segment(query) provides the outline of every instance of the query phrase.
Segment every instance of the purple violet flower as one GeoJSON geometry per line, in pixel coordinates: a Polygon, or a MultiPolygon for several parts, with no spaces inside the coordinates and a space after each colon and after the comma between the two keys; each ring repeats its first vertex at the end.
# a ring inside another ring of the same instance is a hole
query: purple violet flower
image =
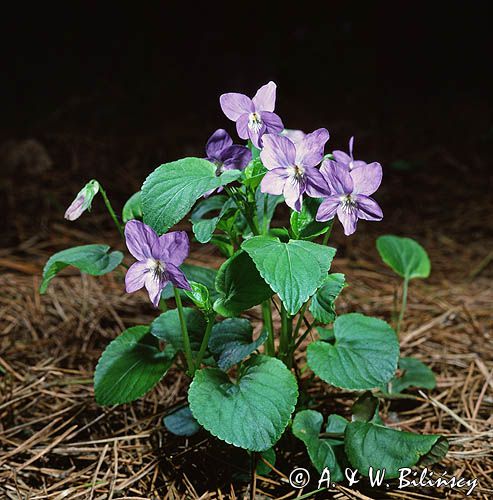
{"type": "Polygon", "coordinates": [[[344,165],[349,168],[349,170],[366,165],[368,164],[363,161],[358,160],[354,160],[353,154],[354,136],[352,136],[349,141],[349,155],[343,151],[337,150],[333,151],[332,153],[334,157],[337,162],[344,165]]]}
{"type": "Polygon", "coordinates": [[[302,130],[294,129],[285,129],[279,134],[287,137],[295,144],[301,141],[306,135],[302,130]]]}
{"type": "Polygon", "coordinates": [[[305,136],[295,144],[287,136],[267,134],[263,137],[264,147],[260,154],[262,162],[268,170],[261,182],[261,192],[276,195],[283,194],[287,205],[294,210],[300,212],[302,205],[302,197],[305,192],[311,197],[324,197],[330,194],[329,188],[324,178],[315,166],[322,161],[325,144],[329,138],[327,129],[321,128],[305,136]]]}
{"type": "Polygon", "coordinates": [[[276,98],[276,84],[272,81],[260,88],[252,99],[243,94],[237,93],[228,93],[220,95],[220,104],[223,112],[229,119],[236,122],[236,126],[239,137],[243,139],[250,139],[256,148],[260,149],[262,145],[261,138],[265,132],[274,134],[279,133],[284,129],[283,123],[278,115],[274,113],[276,98]]]}
{"type": "Polygon", "coordinates": [[[65,219],[72,221],[76,220],[81,216],[84,211],[91,209],[92,200],[96,195],[100,188],[98,181],[94,180],[91,180],[80,190],[76,197],[71,204],[67,209],[64,215],[65,219]]]}
{"type": "Polygon", "coordinates": [[[189,254],[189,241],[187,233],[183,231],[170,232],[158,237],[154,230],[139,220],[130,220],[125,227],[125,236],[128,249],[137,260],[128,270],[125,277],[126,291],[131,294],[145,286],[154,306],[158,307],[161,293],[170,280],[174,286],[191,291],[190,284],[182,271],[178,268],[189,254]]]}
{"type": "Polygon", "coordinates": [[[332,193],[321,203],[316,216],[316,221],[326,221],[333,218],[337,215],[344,228],[345,235],[349,236],[355,232],[358,219],[374,221],[380,221],[383,217],[383,212],[375,200],[370,197],[380,186],[382,178],[382,166],[376,162],[354,167],[351,171],[348,165],[331,160],[325,160],[320,168],[320,172],[324,177],[332,193]]]}

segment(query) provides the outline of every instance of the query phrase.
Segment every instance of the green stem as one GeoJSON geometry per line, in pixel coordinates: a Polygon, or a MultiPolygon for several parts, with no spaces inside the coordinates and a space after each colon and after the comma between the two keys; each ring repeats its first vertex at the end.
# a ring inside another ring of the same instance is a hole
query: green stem
{"type": "Polygon", "coordinates": [[[407,306],[408,284],[409,281],[408,278],[405,278],[403,283],[402,296],[402,301],[400,310],[397,322],[396,331],[399,336],[399,334],[402,320],[407,306]]]}
{"type": "Polygon", "coordinates": [[[270,305],[269,300],[265,300],[267,301],[262,302],[262,308],[263,318],[264,324],[268,332],[268,338],[266,344],[266,353],[270,356],[274,356],[275,354],[274,333],[272,317],[272,311],[270,305]]]}
{"type": "Polygon", "coordinates": [[[263,235],[267,234],[268,230],[268,221],[267,217],[268,207],[268,195],[264,194],[263,212],[262,229],[262,233],[263,235]]]}
{"type": "Polygon", "coordinates": [[[196,369],[200,368],[201,363],[204,355],[207,348],[215,318],[214,316],[210,315],[207,319],[207,324],[205,332],[200,348],[198,355],[196,359],[195,364],[196,369]]]}
{"type": "Polygon", "coordinates": [[[99,190],[100,192],[107,209],[115,224],[122,238],[124,238],[124,233],[123,228],[119,221],[106,193],[100,183],[99,185],[99,190]]]}
{"type": "Polygon", "coordinates": [[[329,223],[329,228],[325,234],[322,243],[323,246],[327,245],[329,239],[332,231],[334,220],[333,218],[329,223]]]}
{"type": "Polygon", "coordinates": [[[291,368],[292,364],[291,356],[290,358],[289,354],[289,348],[291,340],[292,330],[292,323],[291,318],[288,314],[283,304],[281,302],[281,324],[280,347],[279,354],[281,359],[287,364],[288,368],[291,368]]]}
{"type": "Polygon", "coordinates": [[[195,370],[195,366],[194,366],[191,348],[185,317],[184,316],[182,303],[179,291],[175,286],[174,289],[174,294],[178,312],[181,329],[184,348],[185,359],[186,359],[188,370],[188,374],[193,377],[195,370]]]}
{"type": "Polygon", "coordinates": [[[314,325],[314,323],[311,323],[303,334],[298,340],[295,345],[293,352],[296,351],[303,341],[311,331],[314,325]]]}
{"type": "Polygon", "coordinates": [[[227,186],[224,186],[224,189],[229,196],[235,201],[235,203],[245,218],[251,230],[254,235],[259,235],[259,231],[258,228],[250,214],[248,209],[243,200],[239,199],[236,194],[232,189],[227,186]]]}

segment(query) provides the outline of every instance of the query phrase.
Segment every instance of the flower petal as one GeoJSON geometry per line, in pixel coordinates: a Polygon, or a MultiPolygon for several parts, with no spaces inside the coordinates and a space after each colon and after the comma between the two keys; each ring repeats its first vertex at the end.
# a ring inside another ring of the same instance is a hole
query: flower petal
{"type": "Polygon", "coordinates": [[[262,149],[262,137],[265,133],[266,131],[266,127],[264,123],[261,123],[261,128],[257,131],[250,129],[249,127],[247,128],[248,132],[248,137],[252,142],[254,146],[258,149],[262,149]]]}
{"type": "Polygon", "coordinates": [[[354,233],[356,230],[358,218],[357,213],[357,209],[355,208],[347,209],[340,206],[338,207],[337,212],[338,217],[344,228],[344,235],[348,236],[354,233]]]}
{"type": "Polygon", "coordinates": [[[145,286],[148,292],[151,301],[153,305],[157,308],[161,297],[161,293],[167,284],[169,280],[166,275],[156,275],[151,272],[147,274],[145,282],[145,286]]]}
{"type": "Polygon", "coordinates": [[[267,172],[264,176],[260,184],[262,193],[266,193],[274,195],[279,195],[283,194],[284,186],[288,178],[288,174],[285,168],[277,168],[267,172]]]}
{"type": "Polygon", "coordinates": [[[67,209],[64,215],[64,218],[70,221],[73,221],[79,218],[84,211],[85,211],[87,207],[86,200],[84,195],[78,195],[67,209]]]}
{"type": "Polygon", "coordinates": [[[333,195],[340,194],[351,194],[354,186],[352,178],[348,168],[344,165],[338,162],[331,160],[325,160],[322,164],[320,171],[324,177],[333,195]]]}
{"type": "Polygon", "coordinates": [[[302,207],[302,195],[305,190],[305,182],[289,178],[284,186],[283,193],[285,200],[286,204],[295,211],[300,212],[302,207]]]}
{"type": "Polygon", "coordinates": [[[283,122],[279,116],[275,113],[266,111],[262,111],[260,114],[262,121],[266,127],[267,133],[272,134],[277,134],[281,132],[284,128],[283,122]]]}
{"type": "Polygon", "coordinates": [[[281,135],[288,137],[294,144],[296,144],[302,140],[306,135],[302,130],[292,129],[284,129],[281,133],[281,135]]]}
{"type": "Polygon", "coordinates": [[[266,168],[270,170],[278,168],[284,168],[294,165],[296,154],[296,149],[294,144],[287,137],[269,134],[265,134],[263,137],[263,148],[260,154],[262,162],[266,168]]]}
{"type": "Polygon", "coordinates": [[[248,165],[252,158],[252,153],[247,147],[239,145],[233,145],[223,150],[219,157],[220,161],[222,161],[224,165],[224,169],[237,169],[241,170],[248,165]]]}
{"type": "Polygon", "coordinates": [[[211,136],[208,140],[206,147],[206,153],[208,158],[214,159],[218,159],[222,151],[232,145],[233,141],[227,131],[223,129],[217,129],[211,136]]]}
{"type": "Polygon", "coordinates": [[[360,166],[351,170],[350,174],[353,180],[354,186],[353,190],[355,194],[371,195],[377,190],[381,183],[383,174],[381,165],[377,162],[373,162],[364,166],[360,166]]]}
{"type": "Polygon", "coordinates": [[[351,163],[352,159],[348,154],[342,151],[336,150],[332,152],[332,154],[336,161],[348,167],[350,163],[351,163]]]}
{"type": "Polygon", "coordinates": [[[127,248],[134,257],[138,260],[143,261],[152,256],[152,246],[157,241],[158,237],[154,230],[142,222],[137,220],[130,220],[125,226],[125,235],[127,248]]]}
{"type": "Polygon", "coordinates": [[[318,209],[316,216],[316,221],[326,221],[333,218],[336,214],[338,208],[340,204],[340,198],[337,194],[326,198],[321,204],[318,209]]]}
{"type": "Polygon", "coordinates": [[[152,256],[156,259],[161,260],[167,264],[171,263],[176,266],[180,266],[188,256],[190,249],[189,237],[185,231],[175,231],[163,235],[156,241],[152,248],[152,256]]]}
{"type": "Polygon", "coordinates": [[[221,108],[224,113],[229,119],[233,121],[237,121],[240,116],[246,113],[250,113],[254,111],[254,106],[252,100],[247,96],[243,94],[237,93],[225,93],[220,96],[220,104],[221,108]]]}
{"type": "Polygon", "coordinates": [[[376,201],[372,198],[367,196],[361,195],[356,195],[357,208],[358,210],[357,214],[359,218],[371,221],[379,221],[383,219],[383,213],[380,207],[376,201]]]}
{"type": "Polygon", "coordinates": [[[308,196],[317,198],[329,196],[331,194],[330,189],[325,179],[318,169],[314,167],[307,167],[304,174],[306,182],[306,192],[308,196]]]}
{"type": "Polygon", "coordinates": [[[311,133],[306,135],[296,146],[296,164],[302,166],[309,167],[313,167],[317,165],[322,161],[325,145],[329,138],[329,132],[324,128],[320,128],[311,133]]]}
{"type": "Polygon", "coordinates": [[[173,285],[179,288],[187,290],[191,290],[191,287],[186,277],[182,271],[177,267],[171,264],[167,264],[167,270],[169,278],[173,285]]]}
{"type": "Polygon", "coordinates": [[[354,136],[351,136],[350,140],[349,138],[349,155],[352,159],[354,158],[353,153],[354,140],[354,136]]]}
{"type": "Polygon", "coordinates": [[[273,112],[275,108],[276,96],[276,84],[271,81],[260,88],[252,99],[255,106],[255,111],[266,111],[273,112]]]}
{"type": "Polygon", "coordinates": [[[241,139],[248,139],[249,135],[248,123],[249,119],[249,115],[250,114],[246,113],[240,116],[236,122],[236,127],[238,135],[241,139]]]}
{"type": "Polygon", "coordinates": [[[131,265],[127,272],[125,276],[125,280],[126,292],[129,293],[135,292],[143,287],[146,279],[147,274],[149,271],[146,262],[138,261],[131,265]]]}

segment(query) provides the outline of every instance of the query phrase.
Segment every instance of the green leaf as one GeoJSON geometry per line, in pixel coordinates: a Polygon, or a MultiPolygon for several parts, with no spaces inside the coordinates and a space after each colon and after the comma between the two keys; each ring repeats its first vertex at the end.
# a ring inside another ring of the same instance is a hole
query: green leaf
{"type": "Polygon", "coordinates": [[[347,425],[349,423],[347,419],[337,414],[333,414],[328,417],[325,432],[328,433],[338,434],[339,433],[344,433],[347,425]]]}
{"type": "Polygon", "coordinates": [[[127,201],[124,206],[122,212],[122,219],[124,224],[131,220],[136,219],[141,220],[143,216],[142,209],[141,191],[138,191],[131,196],[127,201]]]}
{"type": "Polygon", "coordinates": [[[243,360],[261,346],[266,340],[268,335],[265,329],[255,341],[252,340],[253,329],[249,321],[243,318],[231,318],[218,323],[213,326],[212,333],[209,342],[209,349],[215,356],[218,360],[217,364],[220,369],[226,371],[235,364],[243,360]]]}
{"type": "MultiPolygon", "coordinates": [[[[151,332],[155,337],[172,345],[177,350],[183,351],[184,348],[180,323],[177,309],[172,309],[165,312],[156,318],[151,324],[151,332]]],[[[184,307],[183,310],[190,340],[192,351],[199,352],[201,342],[205,332],[206,322],[202,314],[195,309],[184,307]]]]}
{"type": "Polygon", "coordinates": [[[336,251],[332,248],[305,241],[293,240],[283,244],[279,239],[267,236],[256,236],[244,242],[241,247],[250,255],[262,277],[279,296],[289,314],[294,315],[324,281],[336,251]]]}
{"type": "Polygon", "coordinates": [[[410,357],[404,357],[399,359],[398,365],[401,373],[393,377],[388,384],[388,392],[386,387],[382,390],[391,394],[395,393],[399,393],[410,387],[414,387],[430,389],[434,389],[436,385],[435,375],[431,369],[418,359],[410,357]]]}
{"type": "Polygon", "coordinates": [[[188,405],[183,407],[164,417],[163,423],[168,431],[175,435],[188,437],[194,435],[200,430],[200,426],[193,416],[188,405]]]}
{"type": "MultiPolygon", "coordinates": [[[[209,291],[211,300],[216,300],[219,296],[215,288],[215,281],[217,273],[217,270],[205,267],[188,264],[183,264],[179,267],[183,272],[189,281],[193,281],[205,285],[209,291]]],[[[173,285],[170,282],[163,291],[161,295],[162,299],[166,300],[174,297],[173,285]]],[[[182,289],[181,293],[182,297],[186,297],[186,295],[182,289]]]]}
{"type": "Polygon", "coordinates": [[[42,280],[39,291],[44,294],[51,280],[62,270],[70,265],[78,268],[81,272],[96,276],[103,275],[112,271],[123,261],[123,253],[119,251],[108,252],[110,248],[108,245],[96,244],[92,245],[85,245],[71,248],[58,252],[50,257],[44,267],[42,280]]]}
{"type": "Polygon", "coordinates": [[[337,387],[355,390],[365,390],[380,386],[390,380],[396,371],[399,354],[399,344],[394,330],[384,321],[357,313],[351,313],[338,317],[334,323],[335,344],[319,341],[309,344],[307,352],[307,361],[310,368],[324,381],[337,387]]]}
{"type": "Polygon", "coordinates": [[[219,314],[226,317],[236,316],[245,310],[259,304],[273,295],[272,290],[260,275],[255,265],[247,252],[239,251],[221,265],[216,278],[216,288],[220,295],[214,304],[214,310],[219,314]]]}
{"type": "Polygon", "coordinates": [[[353,467],[357,468],[361,474],[368,476],[369,467],[386,470],[386,477],[391,478],[399,477],[399,468],[412,467],[422,460],[434,460],[443,458],[446,452],[443,438],[438,435],[420,435],[391,429],[368,422],[355,421],[348,424],[345,433],[345,448],[347,456],[353,467]]]}
{"type": "Polygon", "coordinates": [[[424,248],[414,240],[409,238],[387,235],[378,238],[376,243],[378,251],[383,261],[395,272],[400,276],[406,279],[423,278],[427,278],[430,273],[431,266],[429,258],[424,248]]]}
{"type": "Polygon", "coordinates": [[[267,170],[263,165],[260,157],[255,158],[257,159],[252,160],[248,166],[244,169],[243,180],[243,184],[248,187],[253,191],[256,190],[265,174],[267,170]]]}
{"type": "Polygon", "coordinates": [[[335,452],[337,446],[340,450],[343,446],[343,440],[323,439],[319,438],[323,422],[323,416],[319,412],[311,410],[305,410],[297,413],[293,421],[292,430],[294,436],[303,441],[307,449],[310,459],[312,463],[320,474],[326,466],[330,470],[333,481],[341,481],[343,478],[343,474],[335,452]]]}
{"type": "Polygon", "coordinates": [[[206,243],[210,241],[217,226],[222,217],[228,212],[235,210],[234,205],[231,200],[224,196],[214,196],[201,201],[194,210],[191,215],[192,229],[197,240],[201,243],[206,243]],[[212,218],[206,220],[203,216],[213,211],[219,211],[219,214],[212,218]]]}
{"type": "Polygon", "coordinates": [[[366,391],[356,400],[352,407],[353,420],[367,422],[371,421],[378,416],[379,405],[379,401],[370,391],[366,391]]]}
{"type": "MultiPolygon", "coordinates": [[[[261,457],[265,459],[270,465],[275,466],[276,460],[276,454],[274,448],[270,448],[260,453],[261,457]]],[[[256,471],[258,475],[265,476],[269,475],[272,471],[271,467],[270,467],[259,458],[257,464],[256,471]]]]}
{"type": "Polygon", "coordinates": [[[345,275],[340,273],[334,273],[328,275],[322,286],[317,291],[313,297],[309,307],[309,309],[315,319],[322,323],[330,323],[334,321],[336,317],[335,306],[335,301],[344,287],[345,285],[345,275]]]}
{"type": "Polygon", "coordinates": [[[335,339],[334,332],[333,328],[325,328],[318,326],[316,328],[321,340],[327,342],[334,343],[335,339]]]}
{"type": "Polygon", "coordinates": [[[316,222],[316,215],[319,207],[323,200],[322,199],[306,197],[303,201],[302,208],[300,212],[293,211],[290,218],[290,223],[292,232],[295,239],[304,239],[311,240],[325,233],[331,229],[333,222],[333,220],[325,222],[316,222]]]}
{"type": "Polygon", "coordinates": [[[272,219],[277,205],[283,201],[283,197],[281,195],[277,196],[267,194],[261,192],[260,187],[258,187],[255,193],[255,198],[257,210],[257,217],[260,228],[264,227],[263,226],[264,216],[264,210],[267,221],[267,230],[269,227],[272,219]]]}
{"type": "Polygon", "coordinates": [[[210,298],[210,294],[208,289],[205,285],[193,281],[189,281],[191,289],[190,291],[186,290],[182,290],[185,294],[195,305],[195,306],[205,314],[211,313],[212,309],[212,304],[210,298]]]}
{"type": "Polygon", "coordinates": [[[94,381],[95,398],[99,405],[110,405],[127,403],[139,398],[145,394],[155,386],[166,373],[171,366],[176,352],[172,346],[167,346],[162,352],[159,348],[159,342],[154,336],[150,334],[148,326],[135,326],[124,331],[108,345],[99,360],[95,370],[94,381]]]}
{"type": "Polygon", "coordinates": [[[231,382],[226,373],[217,368],[207,368],[197,371],[189,390],[188,396],[191,410],[198,422],[213,435],[230,444],[252,451],[263,451],[271,447],[277,442],[287,425],[294,410],[298,395],[297,383],[295,377],[280,360],[265,356],[253,356],[244,365],[240,379],[236,383],[231,382]]]}
{"type": "Polygon", "coordinates": [[[206,192],[234,181],[241,175],[241,171],[233,170],[226,171],[218,177],[216,173],[216,167],[209,161],[197,158],[187,158],[162,165],[147,177],[142,187],[142,201],[144,217],[144,222],[153,228],[158,234],[162,234],[179,221],[189,212],[195,202],[206,192]]]}

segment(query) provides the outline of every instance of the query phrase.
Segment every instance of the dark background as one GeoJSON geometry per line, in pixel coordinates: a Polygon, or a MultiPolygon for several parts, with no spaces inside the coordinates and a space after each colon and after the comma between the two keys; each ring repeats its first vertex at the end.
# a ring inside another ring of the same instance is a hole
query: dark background
{"type": "MultiPolygon", "coordinates": [[[[96,2],[55,3],[39,6],[24,4],[4,12],[0,21],[2,74],[0,112],[0,167],[2,171],[2,212],[11,220],[20,210],[33,215],[29,219],[46,228],[50,215],[62,221],[63,211],[83,183],[94,177],[103,182],[119,204],[138,188],[148,172],[161,163],[187,155],[202,155],[206,140],[215,128],[224,127],[235,135],[234,124],[224,117],[217,101],[222,92],[237,91],[252,95],[258,87],[272,79],[278,84],[277,110],[287,127],[309,131],[324,125],[332,133],[327,149],[346,149],[349,135],[356,135],[356,158],[382,162],[386,173],[380,200],[386,208],[402,209],[401,185],[425,193],[425,199],[415,202],[415,192],[408,192],[407,209],[419,210],[432,198],[436,207],[443,205],[442,183],[454,180],[464,191],[453,194],[465,203],[477,187],[487,195],[491,182],[489,162],[493,135],[490,101],[493,84],[490,18],[488,2],[434,2],[347,2],[331,1],[322,8],[318,3],[277,4],[237,2],[148,2],[130,5],[96,2]],[[31,137],[41,144],[49,158],[49,168],[34,168],[29,158],[12,162],[10,148],[31,137]]],[[[27,225],[16,221],[16,241],[26,236],[27,225]]]]}

